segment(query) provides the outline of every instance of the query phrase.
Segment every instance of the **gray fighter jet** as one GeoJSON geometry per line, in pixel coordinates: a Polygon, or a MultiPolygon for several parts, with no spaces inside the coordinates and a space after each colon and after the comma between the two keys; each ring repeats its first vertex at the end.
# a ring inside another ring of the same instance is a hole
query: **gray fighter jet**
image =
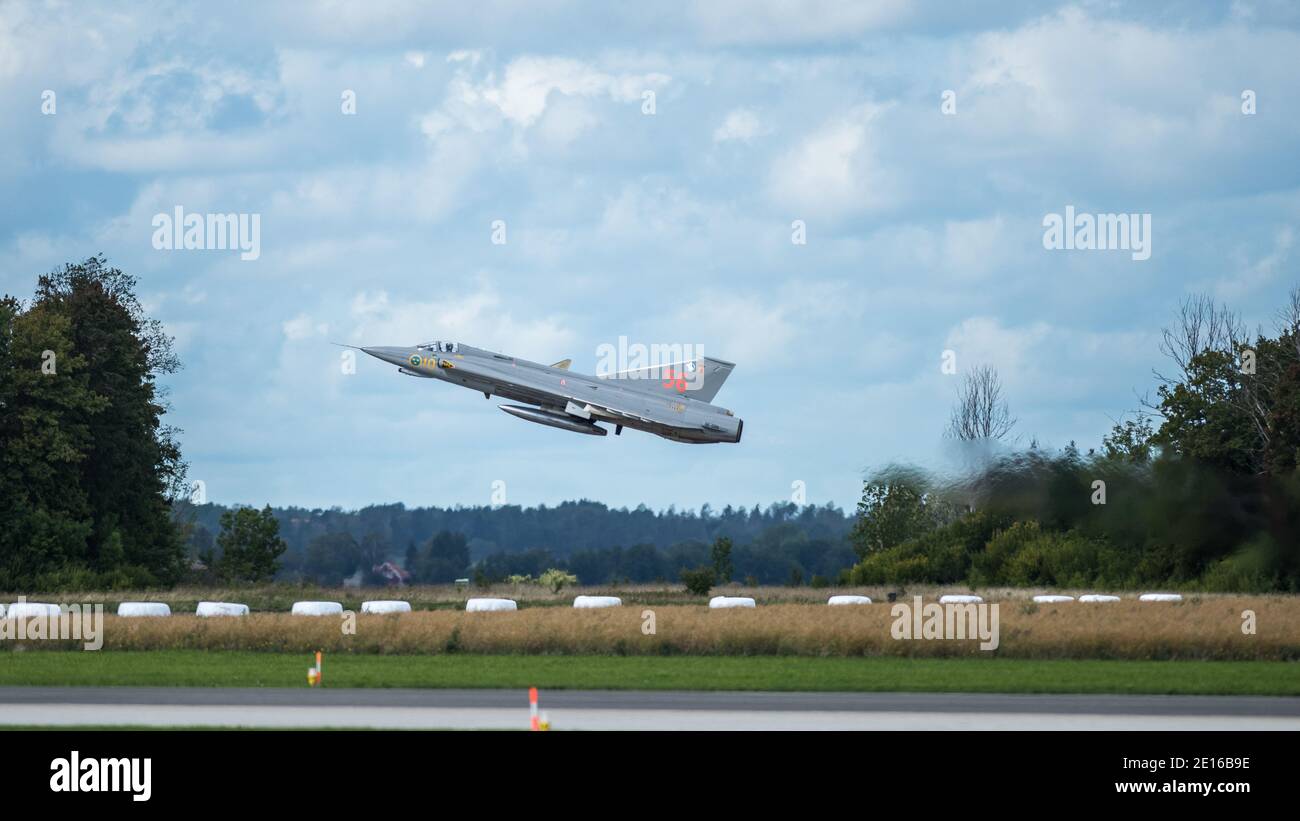
{"type": "Polygon", "coordinates": [[[738,443],[744,424],[730,410],[710,404],[735,364],[707,357],[599,376],[587,376],[569,371],[570,359],[549,366],[453,342],[433,341],[413,347],[363,347],[358,350],[398,367],[399,372],[408,376],[436,379],[482,392],[487,399],[496,396],[526,404],[500,404],[500,409],[520,419],[575,432],[604,436],[608,430],[598,422],[613,423],[616,436],[626,427],[649,432],[670,440],[691,443],[738,443]]]}

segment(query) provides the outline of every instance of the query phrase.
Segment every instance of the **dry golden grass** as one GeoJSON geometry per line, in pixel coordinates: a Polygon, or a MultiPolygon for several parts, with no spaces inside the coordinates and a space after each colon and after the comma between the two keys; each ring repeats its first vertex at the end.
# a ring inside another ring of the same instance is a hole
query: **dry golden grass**
{"type": "MultiPolygon", "coordinates": [[[[612,609],[576,610],[569,607],[529,607],[513,612],[468,613],[455,610],[429,610],[397,615],[357,615],[355,635],[345,635],[338,617],[308,617],[263,613],[241,618],[202,619],[184,614],[161,619],[105,617],[105,649],[176,649],[345,652],[397,654],[436,654],[440,653],[515,654],[902,656],[932,657],[981,655],[977,640],[894,640],[890,604],[832,607],[821,604],[762,604],[756,609],[710,610],[702,605],[629,605],[612,609]],[[655,634],[643,634],[643,611],[654,610],[655,634]]],[[[1020,658],[1300,660],[1300,596],[1190,596],[1183,603],[1147,603],[1129,599],[1117,603],[1036,605],[1028,601],[1023,590],[1001,600],[999,656],[1020,658]],[[1242,612],[1256,613],[1257,635],[1242,634],[1242,612]]],[[[80,644],[44,641],[27,643],[45,648],[80,644]]]]}
{"type": "MultiPolygon", "coordinates": [[[[524,606],[569,606],[576,595],[611,595],[621,597],[626,605],[705,604],[709,598],[690,595],[678,584],[654,583],[572,587],[555,594],[535,584],[496,584],[483,589],[472,585],[462,589],[450,584],[384,588],[326,587],[277,584],[231,587],[178,587],[166,590],[149,590],[48,593],[28,591],[0,592],[0,602],[9,603],[24,594],[29,601],[64,603],[102,603],[111,611],[122,601],[153,601],[169,603],[175,612],[192,612],[197,601],[223,601],[247,603],[254,612],[288,612],[294,600],[338,600],[348,609],[359,610],[363,599],[400,599],[410,602],[414,609],[459,609],[468,598],[486,596],[512,598],[524,606]]],[[[732,583],[714,588],[710,595],[746,596],[755,598],[759,605],[788,604],[824,604],[830,595],[865,595],[882,604],[890,591],[899,591],[901,600],[908,601],[914,594],[930,599],[946,593],[969,593],[973,590],[961,585],[917,585],[904,588],[880,586],[813,588],[809,587],[753,586],[732,583]]],[[[1090,592],[1111,593],[1135,598],[1138,592],[1103,589],[981,588],[974,591],[989,601],[1028,601],[1037,593],[1062,593],[1075,596],[1090,592]]],[[[1183,593],[1188,597],[1209,600],[1243,597],[1235,594],[1183,593]]]]}

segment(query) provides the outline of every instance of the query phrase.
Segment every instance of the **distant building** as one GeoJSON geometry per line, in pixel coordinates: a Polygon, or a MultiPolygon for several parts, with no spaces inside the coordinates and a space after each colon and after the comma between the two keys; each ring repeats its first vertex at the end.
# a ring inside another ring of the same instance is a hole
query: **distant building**
{"type": "Polygon", "coordinates": [[[386,561],[378,565],[372,566],[372,573],[383,579],[385,584],[391,586],[404,586],[409,584],[411,579],[410,573],[397,565],[390,561],[386,561]]]}

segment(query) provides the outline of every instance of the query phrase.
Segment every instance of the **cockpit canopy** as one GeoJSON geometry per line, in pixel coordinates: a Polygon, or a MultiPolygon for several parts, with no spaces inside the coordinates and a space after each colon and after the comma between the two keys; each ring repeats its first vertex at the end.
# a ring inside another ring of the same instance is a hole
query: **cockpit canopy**
{"type": "Polygon", "coordinates": [[[421,350],[425,350],[440,353],[456,353],[458,349],[458,344],[454,342],[433,341],[424,343],[417,347],[421,350]]]}

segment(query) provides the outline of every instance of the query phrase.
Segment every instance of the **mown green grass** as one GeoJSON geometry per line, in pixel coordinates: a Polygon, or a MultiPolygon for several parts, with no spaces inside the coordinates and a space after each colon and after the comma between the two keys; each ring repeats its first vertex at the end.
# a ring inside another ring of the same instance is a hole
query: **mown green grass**
{"type": "MultiPolygon", "coordinates": [[[[1163,661],[858,658],[820,658],[777,656],[705,657],[653,657],[481,655],[394,656],[332,654],[324,659],[325,687],[503,688],[696,690],[1005,692],[1018,693],[1120,693],[1300,695],[1300,664],[1292,662],[1228,661],[1163,661]]],[[[142,652],[9,652],[0,654],[0,685],[305,687],[311,656],[269,653],[166,650],[142,652]]]]}

